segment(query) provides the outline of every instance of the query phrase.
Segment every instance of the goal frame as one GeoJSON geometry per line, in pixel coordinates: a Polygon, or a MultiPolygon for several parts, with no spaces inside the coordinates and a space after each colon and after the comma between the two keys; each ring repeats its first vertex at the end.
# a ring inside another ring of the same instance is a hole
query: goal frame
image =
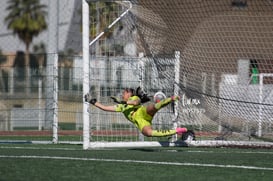
{"type": "MultiPolygon", "coordinates": [[[[269,73],[260,73],[258,74],[259,78],[259,112],[258,129],[258,137],[261,137],[262,135],[262,131],[263,109],[263,92],[264,82],[263,84],[264,77],[272,77],[273,79],[273,74],[269,73]]],[[[270,93],[271,95],[273,92],[272,90],[270,93]]]]}
{"type": "MultiPolygon", "coordinates": [[[[194,141],[193,140],[182,142],[176,142],[176,137],[173,138],[171,142],[153,142],[147,141],[125,142],[94,142],[90,141],[90,123],[88,110],[90,105],[83,100],[83,149],[97,148],[120,147],[147,147],[170,146],[206,146],[210,147],[225,146],[250,147],[266,147],[273,148],[273,143],[269,142],[259,142],[237,141],[214,140],[194,141]]],[[[101,32],[96,38],[89,42],[89,36],[88,34],[89,30],[88,26],[84,26],[85,25],[89,25],[89,6],[86,0],[82,0],[83,4],[83,59],[84,70],[83,87],[83,96],[89,92],[89,69],[88,71],[89,63],[89,47],[94,43],[102,36],[103,36],[104,32],[101,32]]],[[[262,112],[263,106],[262,102],[263,96],[262,97],[263,91],[263,82],[264,81],[260,81],[260,89],[259,98],[261,104],[259,108],[258,136],[261,136],[262,132],[262,112]]],[[[131,6],[125,11],[112,23],[105,29],[109,29],[116,23],[124,16],[129,12],[133,5],[129,5],[131,6]]],[[[179,90],[179,72],[175,77],[175,81],[178,85],[174,85],[175,89],[175,94],[177,94],[177,90],[179,90]]],[[[265,74],[259,74],[260,80],[262,80],[264,76],[272,76],[272,74],[269,75],[265,74]]]]}
{"type": "MultiPolygon", "coordinates": [[[[90,128],[89,107],[89,103],[86,103],[84,99],[84,95],[90,92],[89,77],[89,47],[93,45],[99,38],[103,36],[106,31],[114,26],[123,17],[129,12],[132,7],[132,3],[129,1],[123,1],[129,3],[129,7],[118,17],[106,28],[106,30],[97,35],[90,43],[89,40],[89,5],[86,0],[82,0],[82,14],[83,20],[82,18],[83,30],[82,36],[83,42],[83,100],[83,149],[85,150],[90,148],[105,147],[148,147],[169,146],[173,146],[178,144],[174,143],[177,139],[177,135],[173,135],[171,142],[165,141],[167,142],[149,141],[142,141],[144,136],[140,136],[140,141],[130,142],[90,142],[90,128]]],[[[175,76],[174,95],[179,95],[179,68],[180,52],[175,52],[175,76]]],[[[178,116],[178,106],[176,102],[174,106],[174,114],[173,127],[176,128],[177,124],[175,120],[178,116]]],[[[142,71],[144,70],[143,63],[144,62],[140,62],[139,65],[142,71]]],[[[143,78],[144,76],[141,71],[142,76],[140,77],[143,78]]],[[[142,80],[139,80],[141,85],[142,80]]],[[[142,57],[142,54],[139,55],[142,57]]]]}

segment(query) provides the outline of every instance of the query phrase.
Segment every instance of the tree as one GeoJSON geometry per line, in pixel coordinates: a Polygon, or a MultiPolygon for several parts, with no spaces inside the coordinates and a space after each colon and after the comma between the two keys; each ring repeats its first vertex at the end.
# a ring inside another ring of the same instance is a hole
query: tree
{"type": "MultiPolygon", "coordinates": [[[[104,36],[103,34],[102,38],[104,41],[109,40],[113,37],[114,28],[108,29],[106,28],[118,17],[121,10],[121,6],[116,4],[115,2],[109,2],[97,1],[92,3],[89,4],[90,20],[90,28],[89,26],[90,33],[90,38],[93,39],[100,33],[104,30],[104,36]]],[[[107,54],[112,50],[106,49],[110,47],[103,47],[105,46],[104,42],[102,45],[99,40],[96,45],[96,53],[103,52],[107,54]]],[[[118,29],[121,29],[122,26],[119,26],[118,29]]]]}
{"type": "MultiPolygon", "coordinates": [[[[117,3],[110,2],[106,2],[96,1],[98,2],[90,3],[89,7],[90,11],[89,9],[91,19],[90,30],[90,36],[91,38],[95,38],[100,32],[105,30],[109,24],[113,22],[118,16],[118,8],[120,7],[115,4],[117,3]]],[[[105,33],[103,37],[105,38],[109,38],[112,36],[113,30],[114,29],[111,29],[106,32],[105,33]]]]}
{"type": "Polygon", "coordinates": [[[40,4],[40,0],[10,0],[8,3],[8,7],[5,9],[10,12],[8,14],[5,18],[5,21],[7,24],[8,29],[11,29],[15,35],[17,35],[21,41],[23,41],[26,46],[26,53],[25,66],[29,66],[29,49],[30,45],[32,42],[33,38],[37,36],[48,27],[45,18],[47,14],[46,10],[44,9],[48,6],[40,4]]]}
{"type": "Polygon", "coordinates": [[[34,37],[37,36],[48,27],[45,18],[47,14],[45,10],[46,6],[40,4],[40,0],[10,0],[8,3],[8,7],[5,9],[10,12],[8,14],[5,18],[5,21],[7,24],[8,29],[11,29],[15,35],[17,35],[21,41],[23,41],[26,46],[25,58],[24,60],[26,83],[26,90],[28,94],[30,91],[30,70],[29,65],[30,59],[29,50],[30,44],[31,44],[34,37]]]}

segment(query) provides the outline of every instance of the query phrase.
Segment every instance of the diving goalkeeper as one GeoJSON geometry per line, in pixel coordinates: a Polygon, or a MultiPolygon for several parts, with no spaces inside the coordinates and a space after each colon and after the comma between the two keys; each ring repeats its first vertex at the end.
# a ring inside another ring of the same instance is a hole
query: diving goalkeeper
{"type": "Polygon", "coordinates": [[[112,98],[118,104],[110,106],[104,105],[99,102],[95,99],[91,99],[89,94],[85,95],[85,101],[90,103],[102,110],[112,112],[122,112],[126,118],[136,126],[140,130],[142,134],[148,137],[159,137],[170,136],[176,134],[180,135],[187,132],[187,128],[179,128],[168,130],[152,130],[152,120],[155,114],[162,108],[166,106],[171,102],[179,100],[181,98],[178,96],[173,96],[169,98],[164,99],[157,103],[150,104],[146,105],[142,105],[141,103],[149,101],[147,94],[144,94],[142,90],[138,88],[136,91],[130,88],[125,88],[122,94],[122,101],[118,101],[116,98],[112,98]]]}

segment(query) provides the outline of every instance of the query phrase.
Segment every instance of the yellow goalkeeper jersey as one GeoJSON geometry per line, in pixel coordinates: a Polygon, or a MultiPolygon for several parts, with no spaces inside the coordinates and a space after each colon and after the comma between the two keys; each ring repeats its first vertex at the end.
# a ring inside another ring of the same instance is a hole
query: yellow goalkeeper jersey
{"type": "MultiPolygon", "coordinates": [[[[144,126],[151,126],[152,116],[147,114],[146,107],[142,105],[134,106],[135,105],[117,104],[115,110],[117,112],[122,112],[127,119],[133,123],[134,123],[137,128],[141,131],[144,126]]],[[[128,99],[130,100],[134,100],[141,99],[137,96],[133,96],[128,99]]]]}

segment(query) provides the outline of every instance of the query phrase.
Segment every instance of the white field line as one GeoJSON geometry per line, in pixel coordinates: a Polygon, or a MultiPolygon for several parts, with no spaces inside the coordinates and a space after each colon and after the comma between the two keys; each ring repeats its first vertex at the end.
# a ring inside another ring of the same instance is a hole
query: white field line
{"type": "Polygon", "coordinates": [[[108,162],[112,162],[131,163],[141,163],[145,164],[162,165],[184,166],[194,166],[207,167],[226,168],[248,169],[255,170],[268,170],[273,171],[273,168],[261,167],[250,166],[238,165],[224,165],[210,164],[190,163],[170,162],[161,162],[151,161],[131,160],[127,160],[109,159],[105,159],[87,158],[67,157],[46,156],[31,156],[21,155],[23,156],[0,155],[0,158],[12,158],[19,159],[17,158],[28,159],[43,159],[62,160],[67,160],[86,161],[93,161],[108,162]]]}
{"type": "Polygon", "coordinates": [[[60,148],[62,147],[58,148],[55,148],[51,147],[53,148],[49,148],[43,147],[45,148],[41,147],[29,147],[13,146],[0,146],[0,149],[19,149],[34,150],[59,150],[74,151],[78,151],[83,149],[65,148],[60,148]]]}
{"type": "MultiPolygon", "coordinates": [[[[46,147],[32,147],[14,146],[0,146],[0,149],[21,149],[38,150],[59,150],[74,151],[78,151],[83,150],[80,148],[71,148],[59,147],[61,148],[53,147],[50,148],[46,147]]],[[[183,150],[183,152],[196,153],[229,153],[246,154],[273,154],[273,152],[251,151],[230,151],[230,150],[226,152],[224,151],[220,152],[211,150],[210,151],[192,150],[183,150]]],[[[102,148],[100,149],[92,149],[95,150],[118,150],[114,148],[102,148]]],[[[178,152],[178,151],[174,149],[170,150],[166,150],[168,149],[162,151],[165,152],[178,152]]]]}
{"type": "MultiPolygon", "coordinates": [[[[243,152],[239,151],[226,151],[228,152],[222,151],[224,152],[216,152],[219,153],[230,153],[245,154],[273,154],[273,152],[268,152],[256,151],[250,152],[252,151],[241,151],[243,152]]],[[[189,150],[184,152],[189,152],[196,153],[194,152],[199,153],[217,153],[214,151],[198,151],[192,150],[194,151],[189,150]]]]}

